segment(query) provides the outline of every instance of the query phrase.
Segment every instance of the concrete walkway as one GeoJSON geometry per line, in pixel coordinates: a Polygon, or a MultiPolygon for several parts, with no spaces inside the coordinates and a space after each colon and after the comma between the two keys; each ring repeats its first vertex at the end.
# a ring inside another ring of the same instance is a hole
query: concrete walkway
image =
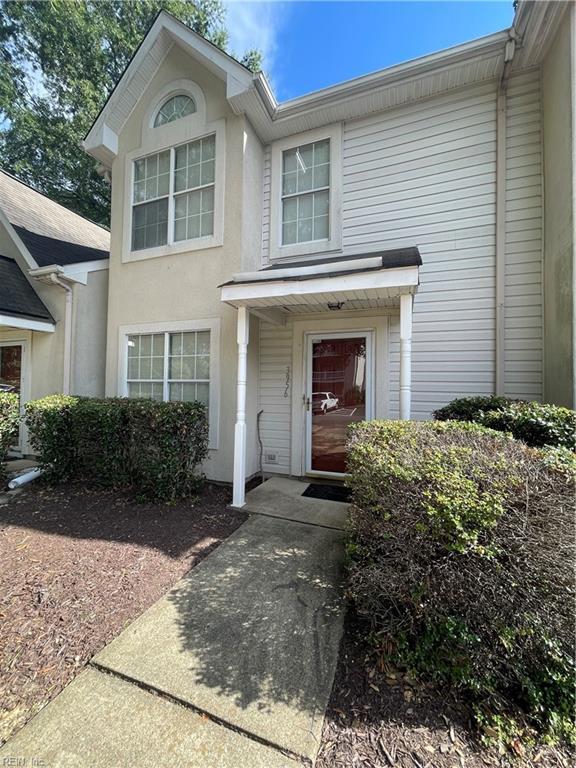
{"type": "Polygon", "coordinates": [[[52,768],[76,765],[109,766],[175,765],[196,768],[278,768],[313,763],[319,747],[323,717],[333,681],[343,620],[343,604],[340,585],[343,556],[342,532],[338,530],[255,514],[225,542],[93,659],[91,666],[0,750],[0,765],[9,758],[42,760],[52,768]]]}

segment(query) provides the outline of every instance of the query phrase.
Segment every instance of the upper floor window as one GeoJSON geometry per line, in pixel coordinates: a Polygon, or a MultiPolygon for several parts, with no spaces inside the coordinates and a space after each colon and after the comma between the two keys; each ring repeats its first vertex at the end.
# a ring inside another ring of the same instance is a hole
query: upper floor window
{"type": "Polygon", "coordinates": [[[192,97],[185,95],[176,95],[167,99],[157,113],[154,122],[154,127],[158,127],[192,114],[196,112],[196,104],[192,97]]]}
{"type": "Polygon", "coordinates": [[[132,251],[141,250],[214,235],[214,211],[216,144],[215,135],[211,135],[178,147],[165,150],[134,161],[132,205],[132,251]]]}
{"type": "Polygon", "coordinates": [[[282,245],[289,245],[327,239],[330,233],[330,139],[315,142],[286,150],[282,154],[282,245]]]}

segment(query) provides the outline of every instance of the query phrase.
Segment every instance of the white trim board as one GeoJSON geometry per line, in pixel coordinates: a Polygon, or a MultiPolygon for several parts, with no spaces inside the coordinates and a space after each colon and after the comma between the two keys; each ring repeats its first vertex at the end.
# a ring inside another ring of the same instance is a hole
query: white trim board
{"type": "Polygon", "coordinates": [[[37,320],[15,316],[0,314],[0,326],[7,326],[11,328],[41,332],[46,332],[51,333],[55,331],[55,324],[48,321],[37,320]]]}

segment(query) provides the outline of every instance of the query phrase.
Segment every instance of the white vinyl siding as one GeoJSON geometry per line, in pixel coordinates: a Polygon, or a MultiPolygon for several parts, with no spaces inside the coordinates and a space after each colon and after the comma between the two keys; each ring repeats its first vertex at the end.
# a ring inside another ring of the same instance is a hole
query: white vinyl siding
{"type": "MultiPolygon", "coordinates": [[[[421,253],[420,287],[414,303],[412,417],[427,418],[435,408],[460,395],[493,392],[495,375],[495,215],[496,97],[494,85],[486,85],[345,125],[344,138],[342,239],[345,252],[358,253],[416,245],[421,253]]],[[[391,320],[390,415],[398,414],[398,371],[399,357],[397,320],[391,320]]]]}
{"type": "Polygon", "coordinates": [[[504,378],[505,394],[514,397],[539,400],[542,396],[543,378],[542,342],[543,328],[542,272],[542,172],[540,78],[537,71],[514,76],[509,82],[507,103],[506,178],[506,259],[505,282],[505,363],[504,378]]]}
{"type": "Polygon", "coordinates": [[[270,260],[270,228],[271,224],[270,220],[271,214],[271,148],[269,146],[265,148],[264,155],[263,182],[262,215],[262,258],[263,264],[268,264],[270,260]]]}
{"type": "Polygon", "coordinates": [[[259,401],[258,409],[263,411],[260,421],[260,434],[263,446],[263,469],[268,472],[290,474],[291,434],[292,325],[279,326],[261,322],[260,327],[259,401]],[[266,463],[267,453],[276,453],[277,463],[273,464],[266,463]],[[287,387],[287,373],[289,382],[287,387]]]}

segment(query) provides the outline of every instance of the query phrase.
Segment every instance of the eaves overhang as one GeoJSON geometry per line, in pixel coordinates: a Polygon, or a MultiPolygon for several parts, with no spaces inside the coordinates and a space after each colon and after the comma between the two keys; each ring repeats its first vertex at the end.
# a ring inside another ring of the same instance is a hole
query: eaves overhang
{"type": "Polygon", "coordinates": [[[135,52],[123,74],[111,93],[82,143],[83,148],[108,168],[118,153],[119,135],[147,86],[173,46],[178,45],[193,56],[199,63],[225,82],[227,97],[232,99],[239,91],[251,87],[255,75],[246,67],[167,12],[161,10],[149,31],[135,52]]]}
{"type": "Polygon", "coordinates": [[[476,84],[499,81],[506,58],[506,46],[513,40],[518,51],[513,64],[515,71],[539,65],[568,6],[569,2],[535,2],[525,0],[520,2],[512,27],[478,39],[418,58],[278,104],[264,73],[256,74],[166,12],[161,11],[84,140],[83,148],[109,168],[118,151],[118,137],[138,101],[173,45],[178,45],[225,82],[228,103],[236,114],[245,114],[264,143],[325,125],[358,118],[476,84]]]}
{"type": "Polygon", "coordinates": [[[473,84],[497,80],[503,66],[506,44],[509,38],[507,30],[442,51],[399,64],[280,104],[277,103],[264,76],[260,75],[255,79],[253,87],[240,93],[231,100],[234,110],[246,114],[262,140],[266,142],[332,123],[359,118],[368,114],[389,109],[473,84]]]}

